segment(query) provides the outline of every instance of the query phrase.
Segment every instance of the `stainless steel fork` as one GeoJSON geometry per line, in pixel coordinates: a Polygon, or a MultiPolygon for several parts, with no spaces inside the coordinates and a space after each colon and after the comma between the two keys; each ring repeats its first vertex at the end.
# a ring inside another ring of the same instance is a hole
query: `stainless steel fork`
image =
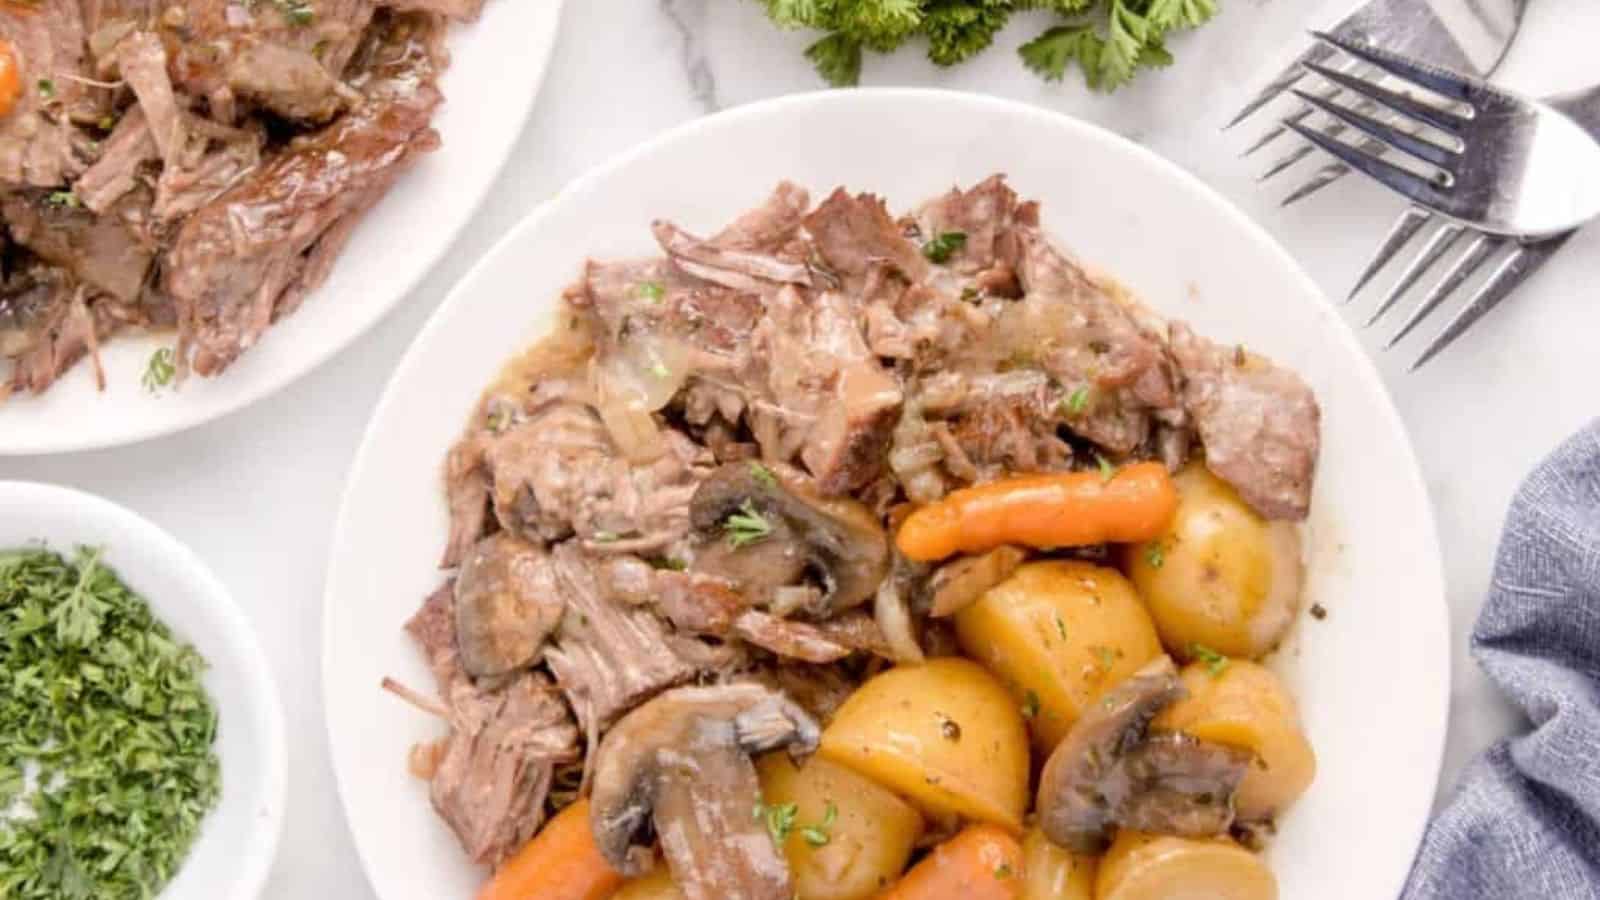
{"type": "MultiPolygon", "coordinates": [[[[1332,34],[1345,39],[1373,42],[1403,54],[1459,71],[1488,75],[1497,67],[1519,28],[1527,0],[1371,0],[1328,29],[1332,34]]],[[[1322,43],[1315,43],[1269,82],[1224,128],[1232,128],[1301,82],[1307,74],[1306,63],[1323,64],[1336,60],[1337,52],[1322,43]]],[[[1350,170],[1337,162],[1320,167],[1309,179],[1284,199],[1287,206],[1338,180],[1350,170]]],[[[1260,178],[1264,181],[1291,168],[1315,150],[1307,143],[1277,161],[1260,178]]],[[[1289,130],[1281,124],[1265,133],[1244,152],[1247,156],[1268,145],[1289,130]]],[[[1292,122],[1304,121],[1314,110],[1305,104],[1287,119],[1292,122]]],[[[1326,88],[1321,94],[1331,100],[1343,90],[1336,85],[1326,88]]],[[[1340,71],[1348,71],[1355,67],[1347,62],[1340,71]]]]}
{"type": "Polygon", "coordinates": [[[1297,94],[1319,112],[1398,153],[1382,158],[1299,121],[1287,126],[1339,160],[1424,207],[1483,232],[1527,239],[1552,237],[1600,217],[1600,144],[1567,116],[1543,102],[1370,45],[1317,33],[1317,37],[1384,74],[1386,83],[1327,71],[1328,76],[1357,98],[1388,114],[1387,119],[1297,90],[1297,94]],[[1430,100],[1416,94],[1417,90],[1440,99],[1430,100]],[[1397,82],[1401,91],[1385,86],[1397,82]]]}
{"type": "MultiPolygon", "coordinates": [[[[1500,259],[1497,265],[1419,355],[1410,368],[1416,370],[1440,353],[1544,266],[1577,233],[1575,229],[1540,240],[1527,241],[1480,233],[1416,305],[1401,326],[1385,343],[1385,349],[1392,348],[1476,276],[1491,260],[1500,259]]],[[[1460,224],[1439,221],[1428,241],[1397,278],[1366,324],[1373,325],[1454,248],[1466,231],[1460,224]]],[[[1414,205],[1402,214],[1357,279],[1345,301],[1349,302],[1428,225],[1436,223],[1437,215],[1414,205]]],[[[1545,102],[1568,116],[1600,143],[1600,84],[1589,88],[1548,98],[1545,102]]]]}

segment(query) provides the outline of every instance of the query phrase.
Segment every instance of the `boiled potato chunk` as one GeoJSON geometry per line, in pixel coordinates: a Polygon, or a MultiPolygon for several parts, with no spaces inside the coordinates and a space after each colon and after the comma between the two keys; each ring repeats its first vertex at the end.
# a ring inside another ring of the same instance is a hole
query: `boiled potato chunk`
{"type": "Polygon", "coordinates": [[[1241,820],[1271,819],[1291,805],[1310,785],[1317,769],[1314,753],[1301,728],[1296,702],[1272,670],[1248,661],[1232,660],[1214,674],[1206,663],[1189,664],[1180,674],[1188,696],[1169,707],[1153,721],[1151,728],[1184,732],[1203,740],[1252,750],[1258,757],[1243,779],[1236,795],[1236,809],[1241,820]]]}
{"type": "Polygon", "coordinates": [[[798,767],[786,753],[776,752],[759,759],[758,766],[763,799],[769,805],[795,804],[794,826],[783,846],[798,900],[866,900],[901,877],[922,829],[922,818],[916,810],[893,793],[852,770],[817,756],[798,767]]]}
{"type": "Polygon", "coordinates": [[[646,876],[626,882],[616,893],[611,895],[610,900],[684,900],[684,896],[674,883],[668,870],[664,864],[658,864],[655,870],[646,876]]]}
{"type": "Polygon", "coordinates": [[[1021,900],[1094,900],[1094,886],[1097,863],[1097,857],[1076,855],[1050,841],[1039,828],[1031,828],[1023,840],[1024,882],[1021,900]]]}
{"type": "Polygon", "coordinates": [[[1227,839],[1196,840],[1123,831],[1101,861],[1097,877],[1095,900],[1276,900],[1278,894],[1275,876],[1258,857],[1227,839]]]}
{"type": "Polygon", "coordinates": [[[1021,711],[1002,685],[979,665],[961,658],[941,658],[919,665],[901,665],[873,677],[854,692],[837,711],[821,737],[820,756],[850,768],[905,797],[934,818],[962,817],[995,824],[1019,834],[1028,799],[1029,745],[1021,711]]]}
{"type": "Polygon", "coordinates": [[[1124,557],[1129,575],[1147,604],[1164,643],[1174,655],[1191,659],[1196,644],[1229,656],[1255,659],[1277,646],[1300,607],[1303,572],[1300,536],[1293,523],[1266,521],[1239,498],[1235,491],[1199,464],[1190,464],[1174,477],[1180,499],[1178,509],[1165,534],[1155,540],[1128,546],[1124,557]]]}
{"type": "Polygon", "coordinates": [[[1117,570],[1080,561],[1045,561],[1026,564],[954,617],[958,638],[966,654],[983,663],[1009,686],[1020,707],[1026,710],[1037,747],[1045,754],[1056,745],[1082,713],[1099,696],[1163,652],[1149,615],[1127,579],[1117,570]]]}

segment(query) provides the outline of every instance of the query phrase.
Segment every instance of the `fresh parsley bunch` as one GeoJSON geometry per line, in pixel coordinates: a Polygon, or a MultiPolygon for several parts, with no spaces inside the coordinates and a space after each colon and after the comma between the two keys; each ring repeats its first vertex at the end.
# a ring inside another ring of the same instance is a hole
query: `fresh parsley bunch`
{"type": "Polygon", "coordinates": [[[1019,48],[1023,64],[1047,80],[1059,81],[1076,62],[1092,89],[1110,91],[1130,81],[1140,69],[1165,67],[1173,61],[1164,43],[1171,32],[1198,27],[1211,19],[1217,11],[1216,0],[759,0],[779,27],[816,29],[828,33],[804,51],[823,78],[836,87],[857,84],[864,50],[888,53],[919,35],[927,40],[929,59],[942,66],[958,64],[987,48],[1014,11],[1040,9],[1055,12],[1062,21],[1019,48]]]}

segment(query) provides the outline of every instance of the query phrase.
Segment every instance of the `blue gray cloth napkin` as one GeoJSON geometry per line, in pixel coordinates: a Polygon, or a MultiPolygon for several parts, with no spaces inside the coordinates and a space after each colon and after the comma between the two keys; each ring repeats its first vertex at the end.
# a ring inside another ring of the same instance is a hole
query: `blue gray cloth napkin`
{"type": "Polygon", "coordinates": [[[1482,668],[1529,720],[1532,731],[1497,743],[1467,769],[1458,788],[1427,831],[1402,900],[1600,900],[1600,422],[1596,422],[1564,444],[1523,483],[1509,511],[1488,598],[1472,635],[1472,651],[1482,668]]]}

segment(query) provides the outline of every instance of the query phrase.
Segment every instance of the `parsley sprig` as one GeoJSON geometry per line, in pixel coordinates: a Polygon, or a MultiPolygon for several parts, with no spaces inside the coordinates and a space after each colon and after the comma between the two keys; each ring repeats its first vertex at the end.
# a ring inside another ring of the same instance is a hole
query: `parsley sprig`
{"type": "Polygon", "coordinates": [[[101,563],[97,551],[80,550],[71,560],[45,549],[0,551],[0,895],[11,900],[154,897],[177,871],[220,792],[220,765],[214,749],[218,716],[201,685],[202,659],[155,618],[148,606],[101,563]]]}
{"type": "Polygon", "coordinates": [[[729,515],[723,523],[723,527],[731,545],[736,548],[741,548],[765,539],[772,533],[772,525],[754,506],[752,501],[746,500],[737,511],[729,515]]]}
{"type": "Polygon", "coordinates": [[[942,67],[961,63],[989,47],[1014,12],[1035,9],[1054,13],[1059,22],[1018,49],[1024,65],[1049,81],[1061,80],[1072,66],[1081,69],[1091,89],[1110,91],[1128,82],[1142,69],[1163,67],[1173,62],[1165,41],[1173,33],[1202,26],[1217,14],[1217,0],[758,0],[779,27],[813,29],[826,33],[804,52],[824,79],[836,86],[858,83],[864,51],[887,53],[915,38],[926,39],[928,59],[942,67]]]}

